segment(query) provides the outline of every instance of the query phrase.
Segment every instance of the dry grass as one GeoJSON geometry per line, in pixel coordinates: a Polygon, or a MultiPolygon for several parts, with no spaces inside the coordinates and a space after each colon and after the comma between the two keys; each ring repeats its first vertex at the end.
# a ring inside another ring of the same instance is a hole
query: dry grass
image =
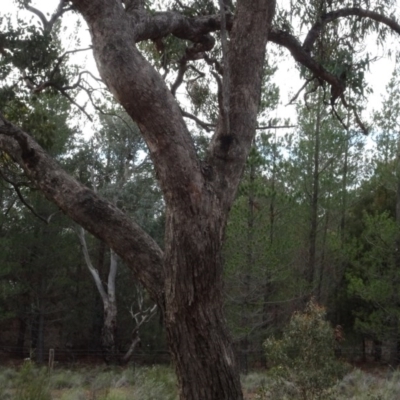
{"type": "MultiPolygon", "coordinates": [[[[31,364],[18,369],[8,368],[0,368],[0,400],[126,400],[130,399],[141,400],[177,400],[176,380],[170,368],[162,366],[135,369],[129,368],[102,368],[56,369],[50,374],[44,369],[40,369],[31,364]]],[[[336,400],[389,400],[400,399],[400,372],[380,369],[366,372],[355,368],[330,390],[329,397],[336,400]]],[[[274,377],[265,372],[253,372],[241,378],[246,400],[295,400],[297,396],[295,386],[289,382],[281,386],[282,390],[278,393],[270,390],[274,385],[274,377]]]]}

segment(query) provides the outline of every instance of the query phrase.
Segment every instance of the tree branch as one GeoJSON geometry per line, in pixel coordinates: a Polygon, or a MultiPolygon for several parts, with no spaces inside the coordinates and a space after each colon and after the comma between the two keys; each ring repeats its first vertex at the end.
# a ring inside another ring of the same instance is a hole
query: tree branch
{"type": "Polygon", "coordinates": [[[185,111],[182,108],[182,115],[187,118],[189,118],[196,122],[197,124],[208,132],[209,132],[215,127],[214,125],[203,121],[194,115],[190,113],[185,111]]]}
{"type": "Polygon", "coordinates": [[[47,224],[49,223],[52,215],[48,218],[47,219],[42,216],[36,212],[34,208],[26,201],[21,192],[19,188],[19,185],[6,177],[4,173],[0,170],[0,175],[3,180],[12,185],[18,197],[22,203],[23,204],[31,211],[31,213],[39,219],[47,224]]]}
{"type": "Polygon", "coordinates": [[[317,77],[325,81],[337,90],[338,93],[343,93],[345,89],[345,83],[340,78],[329,72],[319,63],[311,57],[311,55],[306,51],[295,37],[289,33],[285,31],[275,29],[271,29],[269,36],[270,41],[288,49],[295,60],[310,70],[317,77]]]}
{"type": "MultiPolygon", "coordinates": [[[[160,12],[152,15],[144,11],[140,13],[137,12],[131,15],[134,24],[135,40],[137,42],[150,39],[155,39],[167,36],[171,34],[181,39],[188,40],[194,43],[205,43],[210,41],[209,33],[215,32],[220,30],[222,25],[221,14],[193,17],[188,17],[178,12],[170,11],[160,12]]],[[[229,30],[232,26],[233,18],[230,13],[225,13],[226,23],[226,28],[229,30]]]]}
{"type": "Polygon", "coordinates": [[[0,148],[11,156],[14,161],[22,168],[27,176],[34,181],[37,187],[42,191],[46,198],[56,204],[65,214],[94,235],[108,244],[127,264],[150,293],[154,300],[162,305],[164,288],[163,279],[163,253],[155,241],[125,214],[111,203],[105,200],[67,174],[33,139],[30,135],[8,121],[0,113],[0,148]]]}
{"type": "MultiPolygon", "coordinates": [[[[135,39],[155,39],[173,30],[177,35],[182,26],[168,20],[169,12],[163,17],[157,16],[153,17],[146,12],[136,11],[128,16],[120,2],[95,0],[91,2],[80,0],[71,0],[88,23],[92,33],[93,49],[101,77],[118,102],[122,105],[133,120],[138,124],[155,166],[157,176],[167,204],[185,202],[188,206],[186,212],[191,213],[197,206],[193,207],[193,202],[202,200],[197,195],[204,187],[204,179],[194,144],[184,120],[178,103],[160,75],[154,68],[140,53],[135,44],[135,39]]],[[[197,50],[208,43],[208,39],[199,39],[197,50]]],[[[191,25],[187,17],[177,18],[191,25]]],[[[171,13],[173,17],[178,13],[171,13]]]]}
{"type": "Polygon", "coordinates": [[[296,101],[301,93],[314,78],[312,77],[313,78],[306,79],[306,80],[302,86],[290,100],[288,104],[286,105],[290,105],[293,104],[294,101],[296,101]]]}
{"type": "Polygon", "coordinates": [[[315,23],[308,33],[303,43],[303,50],[308,53],[311,52],[315,42],[321,33],[325,25],[333,21],[343,17],[356,16],[365,18],[369,18],[377,22],[382,23],[390,28],[397,33],[400,34],[400,25],[393,19],[385,16],[376,12],[359,8],[353,7],[355,8],[346,8],[327,13],[321,16],[320,20],[315,23]]]}
{"type": "Polygon", "coordinates": [[[70,8],[65,8],[66,1],[64,0],[60,0],[59,4],[56,10],[48,21],[45,16],[41,11],[34,7],[29,4],[26,4],[25,7],[26,9],[36,15],[41,21],[43,26],[43,30],[48,33],[52,30],[54,23],[56,22],[58,18],[62,16],[65,12],[70,10],[70,8]]]}
{"type": "Polygon", "coordinates": [[[265,126],[257,126],[256,129],[258,130],[275,129],[286,129],[295,128],[298,126],[296,125],[267,125],[265,126]]]}

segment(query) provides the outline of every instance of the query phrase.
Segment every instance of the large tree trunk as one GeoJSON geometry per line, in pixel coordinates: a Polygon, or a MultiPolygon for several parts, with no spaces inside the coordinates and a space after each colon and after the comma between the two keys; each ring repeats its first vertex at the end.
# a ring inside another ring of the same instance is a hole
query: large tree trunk
{"type": "Polygon", "coordinates": [[[242,399],[239,376],[222,308],[222,274],[221,245],[223,221],[216,215],[200,213],[189,220],[178,213],[169,212],[167,221],[166,268],[166,306],[165,319],[167,338],[177,373],[181,399],[200,400],[208,399],[231,400],[242,399]]]}

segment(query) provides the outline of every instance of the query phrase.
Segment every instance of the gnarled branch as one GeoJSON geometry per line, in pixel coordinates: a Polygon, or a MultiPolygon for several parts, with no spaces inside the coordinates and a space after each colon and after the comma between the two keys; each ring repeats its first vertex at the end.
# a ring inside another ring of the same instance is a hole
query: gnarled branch
{"type": "Polygon", "coordinates": [[[118,208],[111,203],[105,200],[67,174],[56,161],[51,158],[34,140],[30,135],[8,121],[0,113],[0,149],[8,153],[49,200],[56,204],[64,213],[94,235],[108,244],[126,263],[134,272],[140,281],[150,293],[154,300],[162,305],[164,288],[163,279],[163,253],[155,241],[140,227],[118,208]]]}
{"type": "Polygon", "coordinates": [[[340,78],[326,70],[323,66],[314,59],[311,56],[294,36],[285,31],[276,29],[271,29],[269,36],[269,40],[288,49],[295,60],[310,70],[317,77],[325,81],[337,90],[338,93],[343,93],[345,89],[345,83],[340,78]]]}

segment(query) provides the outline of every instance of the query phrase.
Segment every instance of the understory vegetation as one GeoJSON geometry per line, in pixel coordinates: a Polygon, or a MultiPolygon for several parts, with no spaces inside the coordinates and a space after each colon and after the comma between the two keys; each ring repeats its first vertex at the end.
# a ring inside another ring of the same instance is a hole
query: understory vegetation
{"type": "MultiPolygon", "coordinates": [[[[267,367],[241,376],[245,399],[266,400],[283,400],[287,399],[312,400],[368,399],[391,400],[400,397],[400,371],[380,368],[372,369],[367,372],[352,367],[339,358],[337,352],[337,333],[326,319],[326,310],[312,298],[306,306],[303,312],[294,312],[282,335],[278,337],[270,336],[264,343],[267,367]]],[[[19,368],[0,368],[0,400],[14,399],[19,400],[129,400],[173,400],[178,399],[177,381],[172,368],[166,365],[121,367],[113,366],[91,368],[77,365],[69,369],[57,365],[55,369],[38,366],[27,358],[19,368]]]]}
{"type": "MultiPolygon", "coordinates": [[[[165,366],[142,367],[138,368],[75,367],[70,369],[62,367],[57,368],[50,373],[46,368],[40,368],[29,362],[25,362],[20,368],[2,367],[0,371],[0,400],[126,400],[130,399],[141,400],[174,400],[178,398],[176,380],[172,368],[165,366]]],[[[400,397],[400,373],[396,371],[373,370],[367,372],[354,368],[320,397],[307,397],[311,399],[392,400],[400,397]]],[[[276,375],[276,370],[251,372],[241,377],[246,400],[266,400],[303,399],[300,388],[292,381],[283,380],[276,375]]]]}

